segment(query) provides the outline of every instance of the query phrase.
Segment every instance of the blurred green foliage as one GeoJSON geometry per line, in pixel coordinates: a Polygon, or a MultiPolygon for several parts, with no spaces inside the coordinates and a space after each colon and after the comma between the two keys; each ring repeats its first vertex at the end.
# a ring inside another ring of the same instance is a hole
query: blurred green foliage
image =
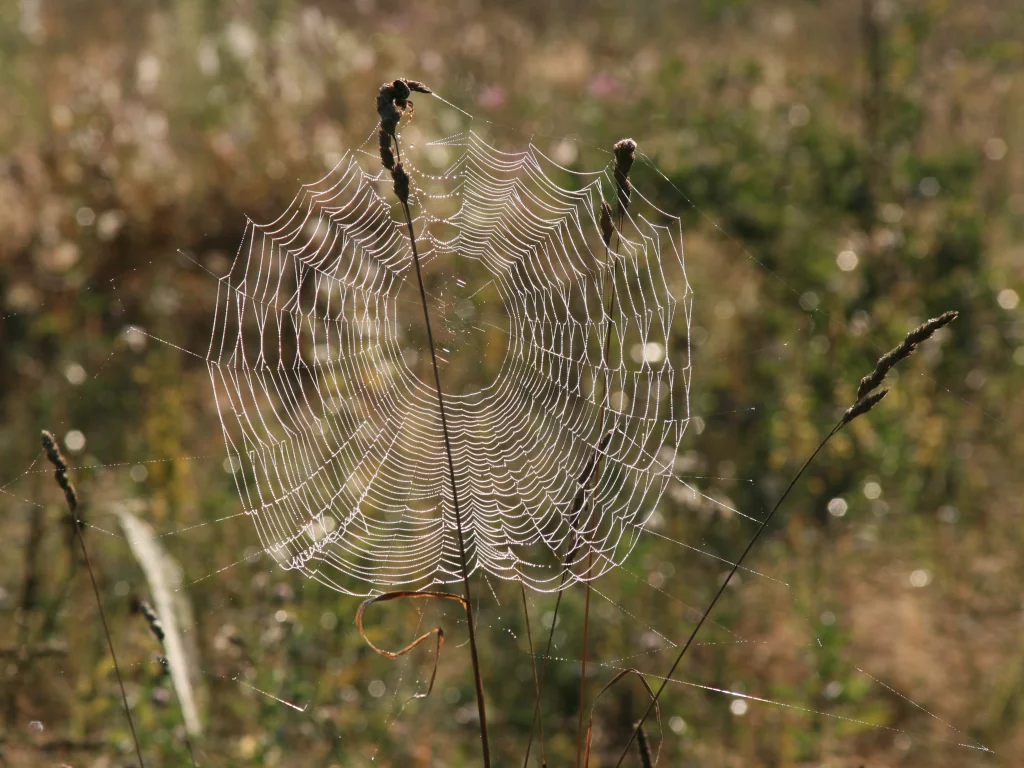
{"type": "MultiPolygon", "coordinates": [[[[405,703],[425,683],[429,651],[392,663],[373,655],[351,626],[358,602],[271,567],[246,521],[222,520],[239,512],[202,361],[126,329],[134,324],[189,351],[205,349],[217,283],[196,262],[217,273],[240,241],[246,218],[273,220],[303,181],[316,179],[373,128],[372,99],[380,82],[401,75],[420,78],[482,121],[507,146],[562,147],[567,135],[600,147],[631,134],[666,176],[638,162],[634,180],[658,205],[685,217],[688,277],[695,290],[693,415],[680,462],[700,491],[757,517],[768,509],[878,356],[924,318],[957,308],[961,318],[900,371],[885,406],[835,439],[748,565],[778,582],[743,572],[677,677],[793,706],[778,706],[674,684],[663,701],[663,765],[1010,765],[1024,750],[1022,455],[1024,216],[1022,137],[1024,9],[1010,1],[872,0],[849,2],[551,3],[529,0],[509,4],[170,0],[126,5],[23,0],[0,7],[0,450],[0,527],[7,549],[0,561],[2,756],[10,764],[122,765],[132,757],[115,681],[59,495],[38,456],[38,430],[81,431],[88,440],[73,456],[103,590],[148,765],[187,765],[180,720],[148,630],[130,603],[147,589],[111,514],[114,504],[138,505],[181,565],[196,620],[188,632],[206,699],[207,733],[196,749],[202,765],[475,765],[479,759],[472,686],[459,614],[446,607],[380,609],[367,619],[374,639],[394,647],[440,621],[449,634],[433,696],[405,703]],[[955,745],[976,740],[995,750],[994,756],[955,745]]],[[[596,585],[590,695],[623,664],[664,675],[673,654],[658,649],[683,639],[715,590],[724,564],[650,534],[621,571],[596,585]]],[[[498,765],[521,761],[532,715],[533,678],[517,588],[478,582],[486,682],[498,765]]],[[[575,754],[582,591],[563,600],[543,713],[550,764],[569,764],[575,754]]],[[[740,552],[752,528],[680,486],[658,510],[659,534],[729,559],[740,552]]],[[[624,683],[596,705],[595,763],[612,760],[646,702],[636,683],[624,683]]],[[[530,596],[534,645],[545,635],[554,598],[530,596]]]]}

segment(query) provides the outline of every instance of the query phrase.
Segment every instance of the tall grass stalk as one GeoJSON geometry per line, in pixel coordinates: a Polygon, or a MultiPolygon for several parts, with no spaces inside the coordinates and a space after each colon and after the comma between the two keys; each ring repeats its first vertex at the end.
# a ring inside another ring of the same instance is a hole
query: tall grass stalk
{"type": "Polygon", "coordinates": [[[848,408],[803,464],[762,522],[740,556],[736,561],[689,636],[657,690],[653,700],[632,733],[616,764],[616,768],[622,764],[633,741],[637,738],[645,720],[650,714],[697,635],[734,576],[792,490],[814,460],[832,438],[842,429],[858,417],[867,413],[886,397],[889,390],[875,391],[885,379],[891,369],[914,352],[919,344],[927,340],[938,330],[958,318],[958,312],[949,311],[927,321],[907,334],[901,343],[879,358],[872,372],[862,378],[858,386],[856,402],[848,408]]]}
{"type": "MultiPolygon", "coordinates": [[[[635,156],[637,143],[627,137],[614,144],[615,161],[613,171],[616,190],[616,225],[612,224],[611,207],[602,200],[599,222],[607,264],[610,268],[611,289],[606,310],[606,331],[602,346],[605,363],[601,378],[602,386],[600,420],[603,429],[605,424],[609,402],[608,368],[615,308],[618,302],[616,281],[618,273],[618,263],[614,256],[613,238],[617,236],[621,240],[621,229],[624,216],[629,204],[632,188],[628,178],[635,156]]],[[[579,479],[580,486],[574,505],[572,526],[576,530],[577,542],[566,556],[560,587],[555,605],[535,701],[533,718],[524,760],[524,768],[528,765],[534,733],[540,727],[542,766],[547,765],[544,749],[541,702],[548,658],[550,654],[564,587],[570,571],[570,564],[579,548],[582,537],[578,523],[582,506],[589,502],[590,516],[584,530],[591,530],[596,512],[596,500],[593,496],[599,483],[604,454],[611,437],[612,431],[606,431],[579,479]]],[[[592,587],[588,578],[585,588],[585,604],[582,636],[581,673],[577,735],[577,768],[582,764],[584,751],[584,731],[583,722],[586,699],[586,677],[589,637],[589,619],[592,587]]],[[[593,566],[593,549],[588,549],[587,576],[593,566]]]]}
{"type": "Polygon", "coordinates": [[[411,110],[411,92],[430,93],[430,89],[418,82],[400,79],[382,86],[376,102],[381,120],[380,143],[382,164],[393,176],[395,193],[402,205],[409,236],[410,244],[424,317],[437,397],[450,482],[465,600],[470,648],[476,692],[483,756],[483,766],[490,767],[490,755],[484,691],[477,643],[467,556],[449,433],[436,353],[413,222],[408,202],[410,179],[402,164],[396,131],[398,122],[407,109],[411,110]],[[394,141],[395,153],[391,154],[390,141],[394,141]]]}

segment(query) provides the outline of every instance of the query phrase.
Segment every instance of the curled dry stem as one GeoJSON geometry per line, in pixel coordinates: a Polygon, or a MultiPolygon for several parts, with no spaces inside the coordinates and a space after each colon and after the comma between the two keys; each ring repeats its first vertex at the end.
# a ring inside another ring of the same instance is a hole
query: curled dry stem
{"type": "Polygon", "coordinates": [[[374,652],[389,659],[396,659],[410,652],[432,636],[436,636],[436,642],[433,666],[426,691],[413,694],[413,699],[424,698],[430,695],[435,681],[444,637],[444,629],[438,626],[421,635],[402,648],[396,651],[390,651],[379,647],[370,640],[365,631],[363,623],[363,615],[366,608],[373,604],[401,599],[441,599],[458,601],[468,612],[469,605],[465,598],[455,594],[440,592],[396,591],[376,596],[363,601],[358,608],[355,618],[356,627],[361,637],[374,652]]]}
{"type": "MultiPolygon", "coordinates": [[[[586,730],[585,747],[583,759],[583,767],[588,768],[592,744],[594,711],[601,696],[608,691],[628,675],[635,675],[642,685],[651,701],[651,707],[653,708],[660,731],[662,727],[660,708],[656,695],[641,672],[634,668],[629,668],[620,671],[608,681],[595,697],[590,712],[586,730]]],[[[642,748],[641,755],[646,764],[650,758],[649,751],[642,748]]],[[[656,764],[660,755],[662,738],[659,744],[658,754],[654,757],[652,765],[656,764]]],[[[646,748],[646,737],[644,737],[644,745],[646,748]]],[[[637,729],[642,729],[642,723],[637,729]]]]}

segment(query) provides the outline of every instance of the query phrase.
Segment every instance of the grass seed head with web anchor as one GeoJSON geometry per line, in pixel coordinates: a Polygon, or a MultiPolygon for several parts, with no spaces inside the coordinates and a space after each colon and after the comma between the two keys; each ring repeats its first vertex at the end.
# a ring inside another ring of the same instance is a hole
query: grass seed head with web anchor
{"type": "Polygon", "coordinates": [[[617,209],[620,217],[624,214],[630,203],[632,189],[632,185],[629,179],[629,174],[635,159],[637,144],[632,138],[624,138],[615,144],[613,149],[615,158],[614,172],[617,194],[617,209]]]}
{"type": "Polygon", "coordinates": [[[878,359],[872,372],[860,380],[856,402],[848,408],[803,464],[762,522],[722,583],[689,636],[655,694],[653,701],[634,730],[615,766],[621,765],[627,754],[630,746],[637,737],[642,727],[701,628],[734,576],[752,550],[754,546],[798,481],[832,437],[856,419],[868,413],[887,396],[889,389],[875,391],[893,367],[913,354],[918,345],[929,339],[937,331],[957,318],[958,312],[949,310],[938,317],[930,319],[908,333],[900,343],[878,359]]]}
{"type": "Polygon", "coordinates": [[[392,175],[396,195],[403,204],[407,204],[409,192],[410,180],[401,162],[396,160],[396,156],[392,149],[392,140],[397,148],[397,127],[402,117],[411,117],[414,112],[414,104],[409,98],[413,92],[431,94],[431,90],[421,82],[400,78],[381,86],[376,101],[376,107],[381,123],[378,139],[382,164],[392,175]]]}
{"type": "Polygon", "coordinates": [[[901,343],[880,358],[876,363],[875,369],[868,375],[861,379],[856,398],[861,399],[881,384],[890,369],[900,361],[910,356],[916,349],[918,345],[929,338],[937,331],[950,323],[958,317],[958,311],[948,311],[937,317],[930,319],[906,335],[901,343]]]}

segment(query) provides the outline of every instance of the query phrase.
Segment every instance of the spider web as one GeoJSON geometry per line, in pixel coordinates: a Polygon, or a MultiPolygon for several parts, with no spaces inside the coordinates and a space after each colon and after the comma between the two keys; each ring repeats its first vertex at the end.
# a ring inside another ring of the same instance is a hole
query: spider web
{"type": "MultiPolygon", "coordinates": [[[[503,153],[470,130],[402,153],[415,185],[410,200],[422,265],[443,283],[431,300],[431,313],[443,328],[439,354],[469,569],[549,592],[598,577],[626,559],[673,474],[677,446],[687,425],[690,372],[688,331],[681,346],[674,337],[677,312],[689,330],[691,291],[685,277],[680,220],[651,206],[639,193],[607,248],[598,225],[602,200],[615,200],[611,165],[591,173],[571,172],[531,146],[519,153],[503,153]],[[444,386],[482,364],[482,357],[497,358],[494,374],[455,393],[444,386]],[[681,273],[683,296],[673,296],[665,266],[681,273]],[[454,154],[456,158],[433,175],[419,165],[454,154]],[[508,342],[495,356],[494,332],[508,342]]],[[[461,579],[451,488],[434,386],[414,371],[408,343],[418,303],[407,298],[415,285],[409,236],[388,186],[363,149],[347,153],[326,177],[302,189],[282,216],[267,225],[250,223],[229,271],[221,277],[208,357],[210,375],[240,499],[265,548],[286,569],[296,569],[342,593],[361,594],[396,588],[420,589],[461,579]]]]}

